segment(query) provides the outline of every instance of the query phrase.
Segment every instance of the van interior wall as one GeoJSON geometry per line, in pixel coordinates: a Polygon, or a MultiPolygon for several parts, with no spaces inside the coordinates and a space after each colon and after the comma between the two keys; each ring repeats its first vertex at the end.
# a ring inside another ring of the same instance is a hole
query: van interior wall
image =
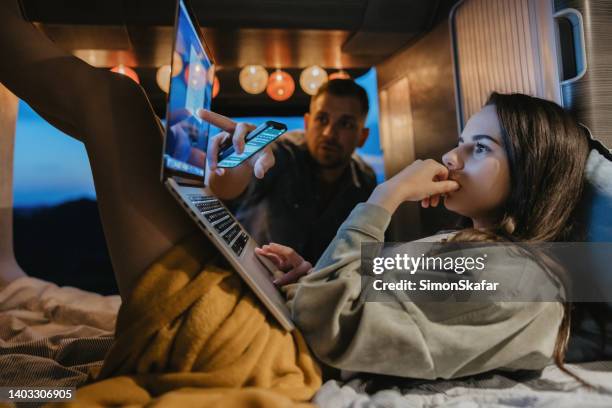
{"type": "Polygon", "coordinates": [[[612,149],[612,83],[610,69],[612,62],[612,54],[610,46],[612,35],[612,3],[608,0],[554,0],[555,11],[574,9],[579,11],[582,15],[583,19],[586,50],[586,74],[576,81],[562,85],[563,104],[575,114],[579,121],[586,125],[592,133],[593,137],[605,144],[608,149],[612,149]]]}
{"type": "MultiPolygon", "coordinates": [[[[458,132],[455,103],[455,94],[449,25],[447,20],[441,20],[436,27],[417,41],[376,66],[377,71],[380,102],[381,144],[385,160],[385,175],[387,179],[415,160],[431,158],[440,162],[443,154],[454,147],[457,142],[458,132]]],[[[443,229],[453,228],[458,217],[442,207],[424,209],[417,203],[404,203],[393,217],[386,239],[396,241],[407,241],[433,234],[443,229]]]]}

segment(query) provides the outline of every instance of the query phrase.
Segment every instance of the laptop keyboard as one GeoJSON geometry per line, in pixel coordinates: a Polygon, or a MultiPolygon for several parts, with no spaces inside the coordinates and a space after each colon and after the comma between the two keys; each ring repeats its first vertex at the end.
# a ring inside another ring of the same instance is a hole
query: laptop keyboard
{"type": "Polygon", "coordinates": [[[248,237],[246,233],[242,232],[238,238],[236,239],[232,245],[232,249],[235,253],[240,254],[246,245],[248,241],[248,237]]]}
{"type": "Polygon", "coordinates": [[[219,220],[228,217],[229,215],[225,209],[221,208],[221,209],[216,210],[213,212],[206,212],[202,211],[202,213],[207,220],[211,223],[214,223],[219,220]]]}
{"type": "Polygon", "coordinates": [[[214,225],[214,228],[220,233],[224,231],[235,222],[233,220],[231,217],[229,217],[214,225]]]}
{"type": "Polygon", "coordinates": [[[230,246],[236,255],[239,256],[245,248],[249,238],[246,232],[240,226],[223,206],[217,198],[209,196],[199,195],[191,195],[189,198],[193,204],[222,237],[226,243],[230,246]]]}
{"type": "Polygon", "coordinates": [[[193,204],[202,212],[209,211],[223,207],[221,205],[219,202],[212,201],[208,201],[206,202],[197,202],[193,204]]]}
{"type": "Polygon", "coordinates": [[[223,238],[229,245],[233,240],[241,231],[241,229],[239,225],[236,224],[231,228],[223,235],[223,238]]]}

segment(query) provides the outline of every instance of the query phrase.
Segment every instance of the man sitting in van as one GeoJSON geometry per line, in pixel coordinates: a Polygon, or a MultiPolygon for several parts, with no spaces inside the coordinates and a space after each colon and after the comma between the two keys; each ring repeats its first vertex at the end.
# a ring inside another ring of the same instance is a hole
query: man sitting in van
{"type": "Polygon", "coordinates": [[[242,123],[236,124],[224,118],[227,125],[222,128],[234,133],[223,132],[214,137],[209,149],[210,172],[209,185],[218,197],[228,202],[237,217],[259,244],[277,243],[291,247],[314,265],[336,233],[339,227],[357,203],[366,201],[376,185],[375,173],[355,152],[356,148],[364,145],[370,130],[364,127],[369,107],[366,91],[351,79],[336,79],[325,83],[311,99],[309,112],[304,115],[305,132],[290,132],[239,167],[232,169],[221,169],[216,167],[219,145],[231,137],[236,150],[240,153],[244,144],[244,137],[253,127],[242,123]]]}

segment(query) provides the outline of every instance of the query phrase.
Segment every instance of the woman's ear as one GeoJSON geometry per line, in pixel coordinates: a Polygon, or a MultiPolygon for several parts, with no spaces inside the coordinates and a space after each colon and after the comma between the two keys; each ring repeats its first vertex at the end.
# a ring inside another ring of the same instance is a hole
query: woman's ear
{"type": "Polygon", "coordinates": [[[370,132],[369,128],[363,128],[361,132],[357,146],[357,147],[362,148],[365,143],[370,133],[370,132]]]}

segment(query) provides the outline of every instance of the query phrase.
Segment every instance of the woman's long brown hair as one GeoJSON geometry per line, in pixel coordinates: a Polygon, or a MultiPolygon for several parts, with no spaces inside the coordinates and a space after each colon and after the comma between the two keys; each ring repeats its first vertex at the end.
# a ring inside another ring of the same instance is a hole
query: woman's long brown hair
{"type": "MultiPolygon", "coordinates": [[[[503,144],[510,168],[510,193],[503,210],[503,215],[495,227],[486,231],[469,228],[461,231],[453,237],[451,241],[496,241],[549,242],[571,240],[575,212],[583,190],[584,170],[589,151],[588,140],[580,126],[569,113],[553,102],[521,94],[506,94],[492,93],[486,105],[494,105],[501,125],[503,144]]],[[[563,366],[570,328],[571,304],[566,302],[553,354],[554,363],[563,371],[584,385],[590,386],[563,366]]]]}

